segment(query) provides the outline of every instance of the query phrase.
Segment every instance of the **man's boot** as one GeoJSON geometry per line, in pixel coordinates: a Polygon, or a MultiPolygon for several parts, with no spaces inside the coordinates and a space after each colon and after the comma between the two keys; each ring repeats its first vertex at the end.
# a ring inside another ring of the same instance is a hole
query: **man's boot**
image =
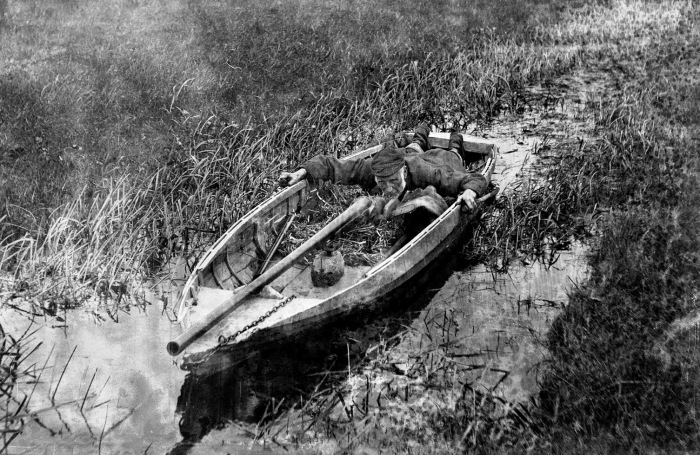
{"type": "Polygon", "coordinates": [[[427,123],[423,122],[416,128],[412,142],[406,147],[418,153],[424,152],[430,149],[428,138],[430,131],[430,129],[427,123]]]}
{"type": "Polygon", "coordinates": [[[448,149],[453,152],[457,154],[460,158],[463,164],[465,163],[465,152],[463,146],[463,137],[460,133],[452,132],[448,144],[448,149]]]}

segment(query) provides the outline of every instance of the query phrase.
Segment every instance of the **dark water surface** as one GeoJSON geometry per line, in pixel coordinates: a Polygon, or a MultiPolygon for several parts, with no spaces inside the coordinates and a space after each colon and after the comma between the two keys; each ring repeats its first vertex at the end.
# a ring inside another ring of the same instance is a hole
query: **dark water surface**
{"type": "MultiPolygon", "coordinates": [[[[251,354],[231,368],[230,360],[201,374],[181,370],[164,348],[168,340],[179,331],[163,313],[163,301],[148,293],[116,312],[107,313],[107,304],[97,302],[65,313],[66,324],[55,319],[35,321],[31,345],[43,342],[28,361],[36,364],[39,383],[22,385],[24,392],[31,395],[30,411],[40,411],[11,446],[10,453],[173,453],[249,453],[281,451],[280,447],[265,447],[253,442],[256,425],[268,406],[291,403],[313,388],[325,370],[346,369],[348,362],[355,364],[379,337],[387,338],[407,326],[425,319],[430,312],[457,311],[462,322],[465,351],[512,373],[501,385],[508,399],[525,399],[537,390],[530,369],[543,355],[534,338],[543,334],[566,300],[565,290],[585,277],[581,247],[562,254],[552,268],[537,264],[512,268],[509,275],[494,276],[479,267],[465,271],[455,258],[443,258],[397,302],[392,302],[389,313],[362,316],[299,340],[269,347],[266,352],[251,354]]],[[[0,311],[0,323],[10,333],[20,333],[31,323],[27,316],[6,308],[0,311]]],[[[406,336],[397,350],[411,350],[411,338],[406,336]]]]}

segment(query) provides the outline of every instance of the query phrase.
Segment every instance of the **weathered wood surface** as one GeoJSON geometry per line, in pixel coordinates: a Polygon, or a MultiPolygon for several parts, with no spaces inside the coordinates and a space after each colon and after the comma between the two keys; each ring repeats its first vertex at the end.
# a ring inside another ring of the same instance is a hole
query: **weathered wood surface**
{"type": "Polygon", "coordinates": [[[245,298],[260,290],[266,285],[272,282],[290,268],[306,254],[319,245],[345,226],[361,217],[369,211],[375,202],[368,196],[357,200],[339,216],[284,258],[275,264],[268,270],[249,283],[239,288],[233,295],[210,312],[194,323],[185,331],[167,345],[168,352],[172,355],[178,354],[208,330],[244,303],[245,298]]]}

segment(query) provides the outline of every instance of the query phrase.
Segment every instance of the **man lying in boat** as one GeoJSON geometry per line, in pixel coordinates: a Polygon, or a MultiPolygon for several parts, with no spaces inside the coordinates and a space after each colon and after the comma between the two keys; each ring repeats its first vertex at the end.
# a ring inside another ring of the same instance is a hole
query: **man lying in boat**
{"type": "Polygon", "coordinates": [[[469,158],[463,147],[463,139],[460,133],[452,133],[448,145],[448,149],[436,148],[430,149],[428,139],[430,128],[424,123],[416,129],[412,142],[405,147],[386,146],[372,158],[349,160],[344,161],[328,155],[318,155],[304,163],[296,172],[283,172],[280,177],[280,186],[290,186],[304,179],[312,181],[327,180],[337,184],[358,185],[369,191],[377,187],[387,201],[383,215],[388,218],[401,201],[405,202],[418,197],[430,199],[428,205],[433,213],[444,211],[447,207],[443,197],[457,197],[470,211],[476,208],[476,199],[486,191],[487,185],[485,177],[480,173],[468,171],[464,163],[469,158]]]}

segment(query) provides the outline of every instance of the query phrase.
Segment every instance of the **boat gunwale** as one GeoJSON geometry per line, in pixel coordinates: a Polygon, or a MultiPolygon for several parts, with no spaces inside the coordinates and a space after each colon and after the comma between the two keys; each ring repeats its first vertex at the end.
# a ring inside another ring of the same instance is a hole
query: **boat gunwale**
{"type": "MultiPolygon", "coordinates": [[[[462,209],[460,200],[456,200],[452,205],[401,248],[392,255],[386,258],[381,262],[377,264],[366,273],[367,278],[375,275],[383,270],[394,262],[400,259],[412,249],[423,239],[433,233],[435,229],[456,211],[461,211],[462,209]]],[[[492,151],[489,155],[483,170],[479,172],[483,174],[488,174],[486,182],[490,183],[491,177],[498,152],[498,148],[494,143],[492,151]]]]}
{"type": "MultiPolygon", "coordinates": [[[[195,294],[199,277],[212,263],[220,254],[222,249],[257,217],[261,214],[278,206],[281,202],[289,199],[309,186],[307,180],[302,180],[296,184],[274,193],[231,226],[205,253],[192,270],[188,279],[183,286],[181,295],[177,305],[177,320],[182,322],[185,318],[188,296],[191,291],[195,294]]],[[[435,227],[456,210],[460,209],[456,201],[448,210],[431,223],[409,242],[396,252],[369,270],[362,279],[355,284],[328,297],[323,300],[328,300],[353,288],[381,271],[403,257],[418,241],[431,234],[435,227]]],[[[495,143],[475,136],[463,135],[463,142],[470,152],[489,156],[485,168],[491,165],[488,181],[493,168],[493,163],[498,153],[498,148],[495,143]],[[482,145],[489,148],[489,153],[474,150],[476,145],[482,145]]],[[[339,158],[343,160],[366,158],[383,149],[385,145],[382,143],[339,158]]],[[[428,138],[442,142],[449,139],[449,133],[431,132],[428,138]]],[[[413,137],[414,133],[407,133],[409,140],[413,137]]],[[[244,284],[233,290],[233,292],[246,285],[244,284]]],[[[430,144],[436,147],[440,145],[430,144]]]]}
{"type": "Polygon", "coordinates": [[[178,302],[177,320],[181,322],[184,318],[184,314],[188,294],[191,289],[195,289],[200,274],[206,270],[219,255],[224,247],[244,229],[261,213],[278,206],[281,201],[284,201],[303,191],[308,185],[306,181],[301,181],[296,184],[272,195],[233,224],[205,253],[192,270],[188,279],[183,287],[181,296],[178,302]]]}
{"type": "MultiPolygon", "coordinates": [[[[191,271],[189,277],[182,288],[182,292],[177,304],[177,321],[183,321],[187,298],[191,289],[196,289],[196,284],[200,274],[209,266],[220,253],[221,248],[225,246],[243,230],[254,219],[261,213],[277,206],[281,201],[289,199],[309,186],[307,180],[303,180],[295,184],[272,194],[265,200],[259,204],[236,222],[220,237],[213,244],[204,254],[191,271]]],[[[353,153],[346,156],[341,157],[342,160],[364,158],[377,152],[383,148],[383,144],[379,144],[353,153]]]]}

